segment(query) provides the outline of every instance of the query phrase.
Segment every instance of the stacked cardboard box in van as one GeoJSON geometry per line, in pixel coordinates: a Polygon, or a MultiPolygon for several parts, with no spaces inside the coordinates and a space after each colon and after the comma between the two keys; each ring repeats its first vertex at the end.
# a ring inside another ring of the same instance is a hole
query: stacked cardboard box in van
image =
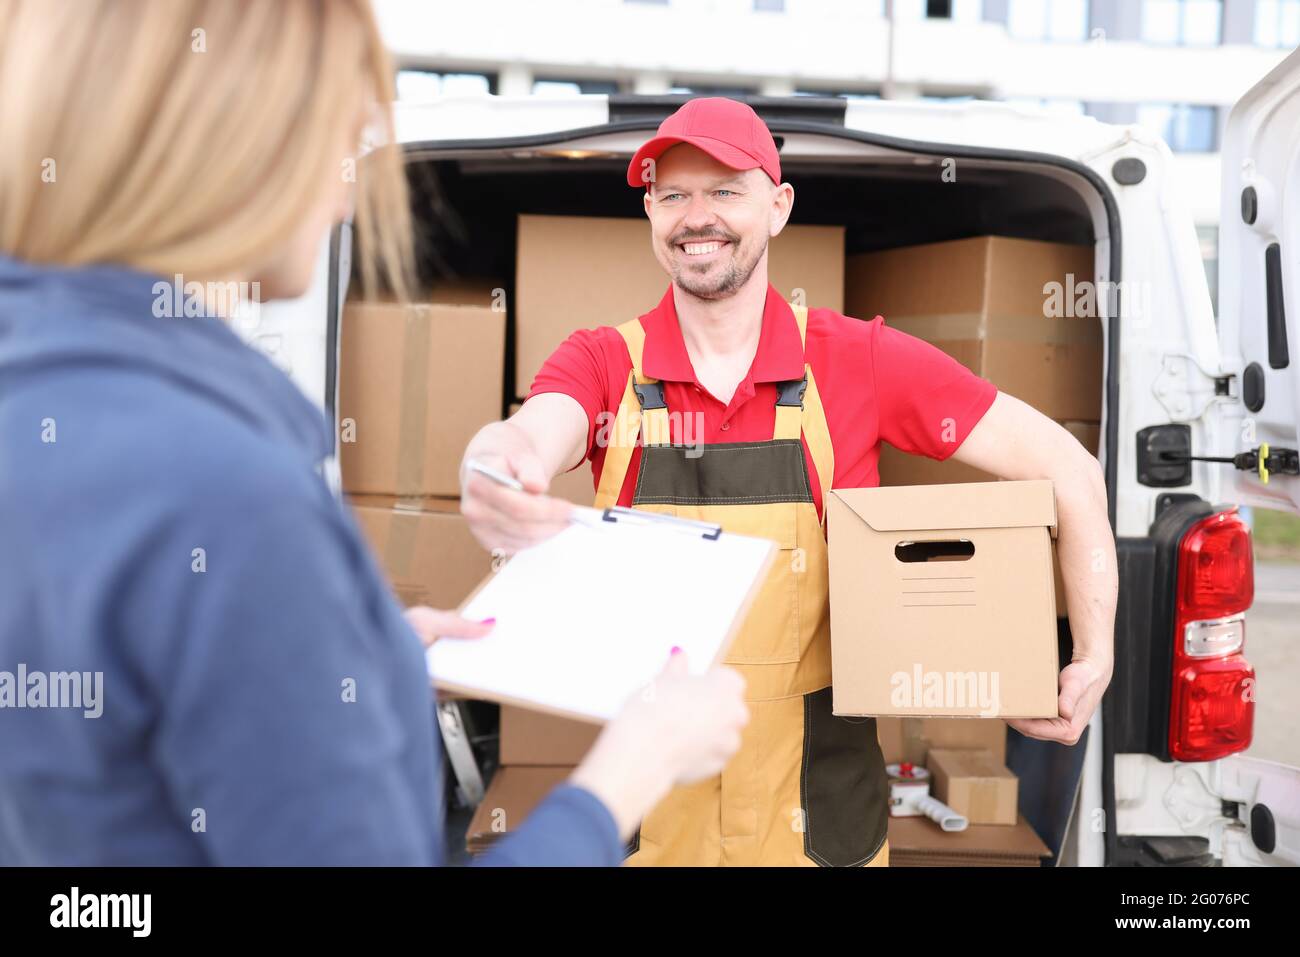
{"type": "MultiPolygon", "coordinates": [[[[846,312],[865,320],[881,314],[886,324],[934,344],[978,374],[1060,423],[1094,455],[1098,454],[1103,362],[1103,336],[1097,299],[1093,247],[988,236],[850,255],[846,264],[846,312]]],[[[989,482],[997,477],[950,459],[942,462],[906,454],[882,442],[879,464],[881,486],[989,482]]],[[[1058,564],[1055,574],[1058,616],[1067,614],[1058,564]]]]}
{"type": "Polygon", "coordinates": [[[404,603],[454,608],[490,570],[490,556],[471,535],[458,507],[458,469],[465,446],[480,427],[500,418],[503,385],[506,318],[502,283],[483,281],[440,285],[411,306],[379,301],[348,302],[342,318],[339,383],[340,457],[344,487],[362,529],[404,603]]]}

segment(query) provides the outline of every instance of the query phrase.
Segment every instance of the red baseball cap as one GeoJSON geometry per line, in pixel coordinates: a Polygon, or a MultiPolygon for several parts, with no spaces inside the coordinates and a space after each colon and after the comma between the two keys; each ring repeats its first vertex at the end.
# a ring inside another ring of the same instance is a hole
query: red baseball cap
{"type": "Polygon", "coordinates": [[[725,165],[738,170],[761,168],[776,185],[780,183],[780,166],[776,144],[768,128],[749,105],[725,97],[702,97],[689,100],[660,124],[655,137],[640,147],[628,167],[627,180],[630,186],[644,188],[648,185],[645,174],[644,160],[655,160],[671,146],[681,143],[693,145],[725,165]]]}

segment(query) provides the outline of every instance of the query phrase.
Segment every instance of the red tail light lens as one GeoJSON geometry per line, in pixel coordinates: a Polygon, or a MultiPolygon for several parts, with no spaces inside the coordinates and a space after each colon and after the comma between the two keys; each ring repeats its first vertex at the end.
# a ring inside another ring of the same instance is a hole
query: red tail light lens
{"type": "Polygon", "coordinates": [[[1178,601],[1180,612],[1185,612],[1188,621],[1219,618],[1245,611],[1253,601],[1253,552],[1249,528],[1241,519],[1235,508],[1229,511],[1218,513],[1200,521],[1189,529],[1180,545],[1178,601]]]}
{"type": "Polygon", "coordinates": [[[1246,749],[1252,740],[1254,708],[1254,671],[1243,655],[1246,611],[1253,601],[1253,551],[1249,529],[1233,508],[1202,519],[1188,530],[1179,546],[1175,620],[1169,747],[1172,759],[1184,761],[1210,761],[1246,749]]]}

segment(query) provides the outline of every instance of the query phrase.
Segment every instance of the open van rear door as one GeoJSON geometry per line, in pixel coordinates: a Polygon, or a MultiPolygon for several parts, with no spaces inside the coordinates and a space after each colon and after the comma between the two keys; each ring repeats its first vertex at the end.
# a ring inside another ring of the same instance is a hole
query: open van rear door
{"type": "Polygon", "coordinates": [[[1291,54],[1235,104],[1229,116],[1222,149],[1223,181],[1220,228],[1220,350],[1225,372],[1233,374],[1235,402],[1218,406],[1225,416],[1219,423],[1213,455],[1236,456],[1236,464],[1224,463],[1224,498],[1237,503],[1295,512],[1300,510],[1297,420],[1300,409],[1300,53],[1291,54]]]}

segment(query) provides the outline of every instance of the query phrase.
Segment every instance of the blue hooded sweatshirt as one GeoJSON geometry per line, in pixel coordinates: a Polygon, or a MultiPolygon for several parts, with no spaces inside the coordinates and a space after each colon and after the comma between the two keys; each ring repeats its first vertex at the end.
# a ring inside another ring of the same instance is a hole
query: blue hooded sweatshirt
{"type": "MultiPolygon", "coordinates": [[[[327,421],[285,375],[215,318],[155,318],[154,303],[172,287],[155,276],[117,267],[51,268],[0,257],[0,864],[109,865],[162,864],[438,864],[444,859],[442,761],[422,649],[347,512],[317,470],[332,445],[327,421]]],[[[617,865],[624,853],[612,817],[591,792],[566,784],[480,861],[495,864],[617,865]]]]}

